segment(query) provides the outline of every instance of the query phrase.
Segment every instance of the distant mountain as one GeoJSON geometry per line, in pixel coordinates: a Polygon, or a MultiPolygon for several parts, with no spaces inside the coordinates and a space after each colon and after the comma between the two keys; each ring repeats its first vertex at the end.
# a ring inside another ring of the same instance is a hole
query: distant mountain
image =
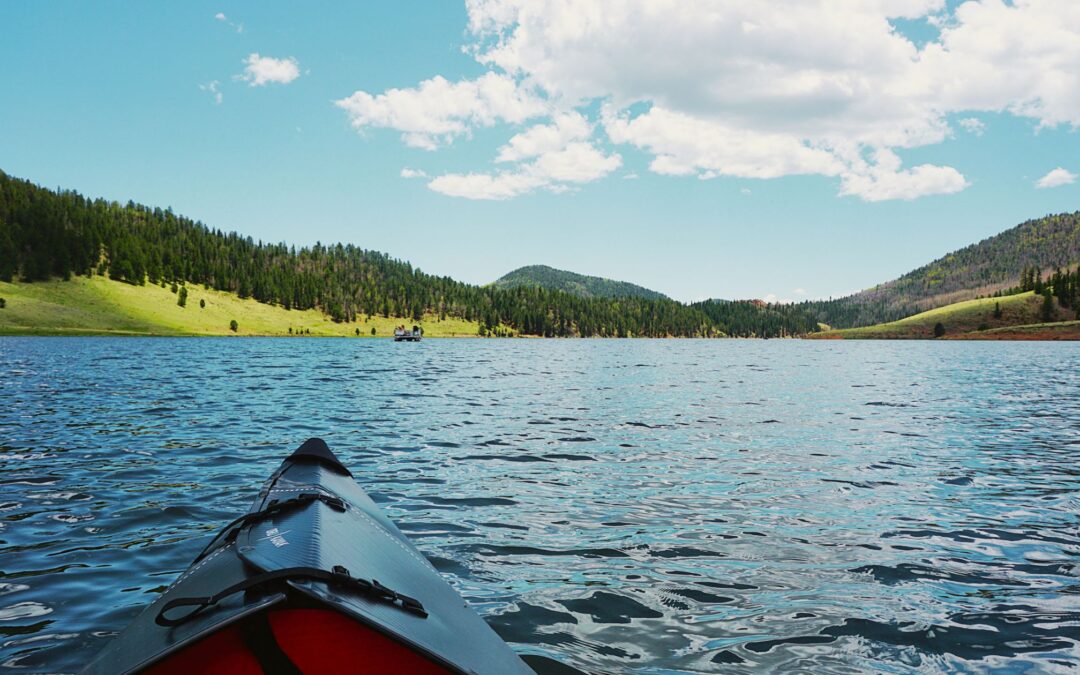
{"type": "Polygon", "coordinates": [[[799,303],[818,320],[835,328],[859,327],[896,320],[921,312],[1018,286],[1022,272],[1031,268],[1041,270],[1044,278],[1058,268],[1067,269],[1080,263],[1080,211],[1031,220],[998,234],[944,256],[896,279],[847,297],[826,301],[799,303]]]}
{"type": "Polygon", "coordinates": [[[588,276],[554,268],[544,265],[532,265],[519,268],[496,280],[493,285],[498,288],[536,287],[566,292],[583,298],[607,298],[630,297],[654,300],[669,299],[666,295],[628,282],[618,281],[600,277],[588,276]]]}

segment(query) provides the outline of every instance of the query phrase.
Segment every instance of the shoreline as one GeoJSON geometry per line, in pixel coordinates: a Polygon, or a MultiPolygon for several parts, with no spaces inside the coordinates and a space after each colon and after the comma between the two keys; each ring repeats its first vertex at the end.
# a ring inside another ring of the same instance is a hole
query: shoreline
{"type": "MultiPolygon", "coordinates": [[[[1054,331],[1045,329],[1036,331],[1001,329],[979,333],[937,337],[855,337],[840,335],[815,334],[782,338],[732,337],[605,337],[601,336],[579,337],[549,337],[529,335],[498,337],[462,334],[424,336],[424,340],[535,340],[558,341],[596,340],[747,341],[782,341],[913,342],[960,341],[985,342],[1080,342],[1080,325],[1074,329],[1070,326],[1068,330],[1054,331]]],[[[172,333],[87,329],[10,330],[10,328],[0,328],[0,339],[25,337],[46,338],[151,338],[164,339],[173,338],[196,339],[202,338],[221,339],[331,339],[377,341],[393,341],[393,335],[358,335],[250,333],[237,334],[223,333],[172,333]]]]}

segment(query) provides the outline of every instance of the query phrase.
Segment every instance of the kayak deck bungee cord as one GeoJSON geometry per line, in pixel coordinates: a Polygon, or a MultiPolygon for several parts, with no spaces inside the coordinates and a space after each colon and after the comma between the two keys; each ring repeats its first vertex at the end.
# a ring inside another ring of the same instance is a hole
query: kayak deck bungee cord
{"type": "Polygon", "coordinates": [[[171,586],[127,627],[85,668],[85,674],[147,672],[156,675],[215,673],[238,675],[265,673],[464,673],[508,675],[533,672],[475,613],[363,491],[322,439],[312,438],[289,456],[264,484],[250,511],[224,527],[171,586]]]}

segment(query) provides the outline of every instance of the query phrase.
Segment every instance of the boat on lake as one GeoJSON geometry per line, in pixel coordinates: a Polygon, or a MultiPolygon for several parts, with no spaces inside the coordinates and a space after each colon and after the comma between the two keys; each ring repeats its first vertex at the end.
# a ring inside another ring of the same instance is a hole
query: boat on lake
{"type": "Polygon", "coordinates": [[[302,445],[267,479],[250,510],[215,535],[189,567],[82,671],[95,674],[145,672],[157,675],[191,673],[417,673],[531,674],[532,669],[476,614],[354,481],[351,474],[322,440],[313,437],[302,445]]]}
{"type": "Polygon", "coordinates": [[[407,341],[417,342],[421,340],[423,333],[423,329],[416,325],[413,325],[411,330],[403,326],[398,326],[394,332],[394,342],[407,341]]]}

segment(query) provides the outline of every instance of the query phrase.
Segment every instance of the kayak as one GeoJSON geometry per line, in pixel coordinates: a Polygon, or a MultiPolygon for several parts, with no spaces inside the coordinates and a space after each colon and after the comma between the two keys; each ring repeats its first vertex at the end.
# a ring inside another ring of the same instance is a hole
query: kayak
{"type": "Polygon", "coordinates": [[[322,439],[310,438],[267,479],[249,512],[230,523],[207,544],[189,568],[128,626],[82,671],[88,673],[150,673],[154,675],[213,673],[240,675],[263,673],[445,673],[508,674],[533,672],[463,600],[363,491],[322,439]]]}

